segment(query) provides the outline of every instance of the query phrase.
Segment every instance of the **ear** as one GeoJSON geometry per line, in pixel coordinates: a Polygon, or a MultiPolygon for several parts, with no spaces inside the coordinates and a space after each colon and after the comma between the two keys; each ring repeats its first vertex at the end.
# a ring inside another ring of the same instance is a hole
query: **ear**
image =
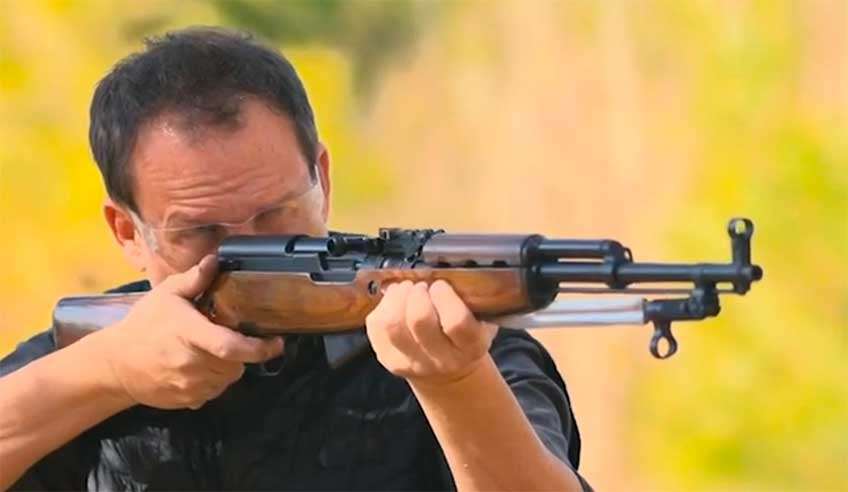
{"type": "Polygon", "coordinates": [[[120,206],[111,199],[107,197],[104,203],[103,208],[104,216],[111,230],[114,237],[123,251],[125,256],[133,266],[142,271],[146,269],[147,262],[146,260],[149,256],[146,245],[143,238],[137,232],[131,217],[124,207],[120,206]]]}
{"type": "Polygon", "coordinates": [[[330,164],[330,159],[329,152],[323,144],[319,143],[318,146],[318,170],[319,176],[323,190],[324,200],[322,211],[323,219],[325,223],[328,221],[330,206],[331,186],[329,170],[330,164]]]}

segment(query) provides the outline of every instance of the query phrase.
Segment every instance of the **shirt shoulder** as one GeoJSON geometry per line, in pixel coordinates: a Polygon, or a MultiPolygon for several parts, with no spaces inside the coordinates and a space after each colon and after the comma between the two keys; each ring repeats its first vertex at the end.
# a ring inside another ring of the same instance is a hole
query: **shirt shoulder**
{"type": "MultiPolygon", "coordinates": [[[[504,379],[512,390],[527,417],[540,439],[551,452],[574,470],[578,470],[580,462],[581,438],[565,382],[558,370],[553,359],[543,345],[524,330],[501,328],[492,344],[491,355],[504,379]]],[[[580,479],[584,488],[589,489],[588,485],[580,479]]]]}

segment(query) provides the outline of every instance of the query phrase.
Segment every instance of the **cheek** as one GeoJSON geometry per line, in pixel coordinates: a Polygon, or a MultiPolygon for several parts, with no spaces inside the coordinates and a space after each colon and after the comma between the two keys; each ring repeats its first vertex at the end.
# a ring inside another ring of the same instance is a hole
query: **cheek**
{"type": "Polygon", "coordinates": [[[152,286],[156,286],[163,281],[169,276],[179,272],[157,257],[156,256],[146,255],[145,269],[146,275],[152,286]]]}

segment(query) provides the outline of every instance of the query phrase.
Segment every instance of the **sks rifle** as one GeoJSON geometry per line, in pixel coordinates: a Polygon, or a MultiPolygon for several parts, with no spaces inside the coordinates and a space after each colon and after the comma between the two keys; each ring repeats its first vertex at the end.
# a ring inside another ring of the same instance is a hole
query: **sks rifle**
{"type": "MultiPolygon", "coordinates": [[[[728,223],[732,254],[731,263],[636,263],[630,250],[614,240],[549,239],[537,234],[450,234],[441,230],[383,228],[376,237],[358,234],[331,233],[326,237],[292,236],[234,236],[226,239],[218,249],[219,274],[209,289],[195,301],[197,308],[214,322],[253,336],[306,333],[334,333],[364,327],[367,314],[381,301],[381,284],[406,280],[432,282],[441,279],[449,282],[475,315],[504,327],[523,328],[600,325],[654,325],[649,351],[657,358],[667,358],[677,351],[677,343],[671,332],[671,322],[711,318],[720,312],[719,293],[746,294],[753,282],[762,279],[762,268],[751,263],[751,239],[754,229],[751,220],[737,217],[728,223]],[[670,298],[649,299],[634,297],[556,299],[559,293],[677,295],[670,298]],[[642,284],[690,284],[686,287],[637,288],[631,285],[642,284]],[[662,339],[668,344],[665,351],[659,350],[662,339]]],[[[54,310],[54,338],[58,347],[66,346],[93,331],[119,321],[144,293],[64,298],[54,310]]]]}

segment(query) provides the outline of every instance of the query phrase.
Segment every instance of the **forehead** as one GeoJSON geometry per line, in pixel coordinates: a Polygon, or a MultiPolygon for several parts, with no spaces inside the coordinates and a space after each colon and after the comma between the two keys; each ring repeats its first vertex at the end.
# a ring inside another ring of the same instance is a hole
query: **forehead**
{"type": "Polygon", "coordinates": [[[184,114],[165,113],[146,123],[140,130],[130,160],[133,172],[134,191],[141,214],[147,219],[163,220],[177,212],[200,219],[224,221],[234,220],[308,184],[309,172],[290,119],[271,110],[261,101],[248,97],[241,104],[235,124],[186,128],[184,114]]]}

